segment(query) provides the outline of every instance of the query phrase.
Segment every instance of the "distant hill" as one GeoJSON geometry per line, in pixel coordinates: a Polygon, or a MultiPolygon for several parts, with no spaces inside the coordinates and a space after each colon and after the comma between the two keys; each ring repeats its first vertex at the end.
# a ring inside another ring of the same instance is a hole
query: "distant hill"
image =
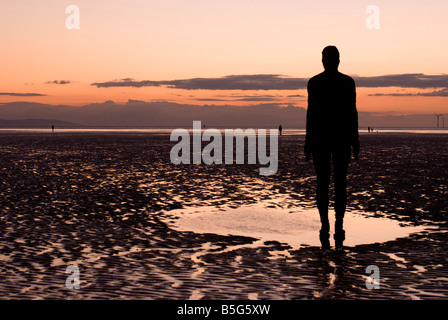
{"type": "Polygon", "coordinates": [[[53,124],[56,128],[69,127],[79,127],[79,125],[72,122],[50,119],[34,119],[12,120],[8,120],[0,119],[0,127],[3,128],[50,128],[53,124]]]}
{"type": "Polygon", "coordinates": [[[131,100],[121,105],[110,101],[77,107],[60,105],[51,105],[28,102],[16,102],[0,105],[0,119],[14,120],[37,119],[55,119],[72,122],[79,125],[95,127],[109,126],[122,127],[130,126],[141,127],[191,127],[194,120],[199,120],[208,127],[277,127],[280,123],[284,126],[291,127],[300,127],[305,125],[306,110],[300,107],[290,106],[285,107],[274,104],[264,104],[245,106],[188,105],[169,102],[147,102],[131,100]]]}
{"type": "MultiPolygon", "coordinates": [[[[81,126],[98,127],[172,127],[191,128],[193,120],[200,120],[207,128],[230,128],[234,127],[251,128],[274,128],[281,124],[285,128],[304,128],[306,123],[306,108],[291,105],[287,106],[271,103],[244,106],[224,105],[191,105],[168,102],[149,102],[130,100],[126,103],[120,104],[109,101],[82,106],[52,105],[30,102],[16,102],[0,104],[0,123],[0,127],[49,127],[53,124],[57,127],[77,127],[81,126]]],[[[369,126],[376,128],[385,127],[430,127],[434,128],[436,124],[435,114],[413,114],[405,115],[392,112],[379,113],[371,112],[359,112],[359,126],[365,128],[369,126]]]]}

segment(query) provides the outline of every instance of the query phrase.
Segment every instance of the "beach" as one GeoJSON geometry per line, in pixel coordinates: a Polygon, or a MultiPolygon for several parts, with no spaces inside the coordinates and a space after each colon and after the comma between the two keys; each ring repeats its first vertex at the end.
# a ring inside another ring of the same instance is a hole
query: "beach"
{"type": "Polygon", "coordinates": [[[66,133],[1,132],[0,137],[1,158],[0,213],[0,299],[199,299],[284,300],[309,299],[448,299],[447,243],[448,191],[448,140],[445,134],[380,133],[362,134],[360,159],[349,164],[347,215],[363,212],[371,219],[386,218],[405,225],[426,228],[417,232],[384,241],[348,246],[343,251],[323,250],[317,245],[295,245],[274,239],[267,241],[254,235],[213,233],[213,229],[196,232],[176,227],[179,210],[199,210],[206,208],[226,210],[255,206],[284,211],[298,209],[317,210],[314,202],[315,178],[313,165],[304,161],[303,151],[304,135],[279,136],[278,173],[265,177],[259,174],[259,165],[250,164],[173,165],[170,159],[171,142],[168,134],[126,132],[66,133]],[[379,289],[370,289],[366,287],[367,274],[366,267],[376,265],[380,272],[379,289]],[[68,289],[66,268],[71,265],[79,267],[79,289],[68,289]]]}

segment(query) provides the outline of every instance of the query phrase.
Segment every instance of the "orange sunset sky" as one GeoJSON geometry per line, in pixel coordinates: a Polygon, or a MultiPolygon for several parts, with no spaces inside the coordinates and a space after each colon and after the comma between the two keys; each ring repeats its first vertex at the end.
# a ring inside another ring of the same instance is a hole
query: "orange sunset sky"
{"type": "Polygon", "coordinates": [[[322,71],[321,52],[326,45],[337,45],[341,54],[340,71],[349,75],[363,77],[365,81],[358,82],[358,111],[412,113],[445,113],[448,109],[448,0],[369,1],[359,0],[346,1],[252,0],[160,0],[1,0],[0,5],[0,70],[0,103],[22,101],[79,106],[109,100],[121,103],[130,99],[148,101],[164,100],[185,104],[222,104],[245,105],[264,103],[291,104],[306,108],[306,91],[303,87],[292,89],[279,88],[274,81],[266,90],[254,89],[209,89],[198,86],[188,89],[175,87],[172,81],[202,78],[218,79],[233,75],[276,75],[281,78],[308,78],[322,71]],[[401,75],[406,80],[409,74],[420,74],[431,81],[429,85],[418,77],[383,86],[370,84],[370,78],[380,79],[389,75],[401,75]],[[79,9],[80,28],[72,30],[66,28],[67,5],[76,5],[79,9]],[[367,29],[366,20],[371,15],[365,12],[368,5],[376,5],[379,10],[379,29],[367,29]],[[108,82],[123,83],[124,79],[135,82],[154,81],[158,85],[126,86],[102,86],[94,85],[108,82]]]}

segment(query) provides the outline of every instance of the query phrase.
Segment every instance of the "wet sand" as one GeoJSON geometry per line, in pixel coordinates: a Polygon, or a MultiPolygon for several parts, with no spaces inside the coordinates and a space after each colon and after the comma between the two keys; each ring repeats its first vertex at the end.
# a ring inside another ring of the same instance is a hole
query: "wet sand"
{"type": "Polygon", "coordinates": [[[351,163],[349,178],[349,210],[360,212],[428,229],[395,239],[351,246],[342,251],[323,251],[316,245],[291,246],[288,242],[262,240],[253,237],[184,231],[175,228],[175,210],[210,207],[236,208],[263,203],[273,209],[291,210],[296,208],[313,209],[315,179],[312,164],[304,162],[302,156],[303,136],[281,136],[279,143],[279,170],[275,176],[259,176],[259,165],[172,165],[169,155],[172,144],[167,135],[112,133],[2,133],[0,141],[1,150],[0,219],[0,298],[5,299],[335,299],[444,299],[448,298],[447,240],[448,188],[447,184],[448,136],[427,134],[370,134],[361,136],[362,150],[360,161],[351,163]],[[66,289],[66,267],[75,264],[80,268],[80,290],[66,289]],[[380,289],[367,289],[365,283],[367,278],[366,267],[374,264],[380,269],[380,289]]]}

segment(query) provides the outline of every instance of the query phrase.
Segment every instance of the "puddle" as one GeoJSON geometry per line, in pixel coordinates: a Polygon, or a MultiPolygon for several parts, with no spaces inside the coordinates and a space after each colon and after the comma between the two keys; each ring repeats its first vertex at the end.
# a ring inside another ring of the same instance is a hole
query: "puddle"
{"type": "MultiPolygon", "coordinates": [[[[319,246],[318,232],[320,228],[320,221],[317,209],[301,208],[288,209],[276,208],[270,208],[259,204],[257,205],[243,206],[236,208],[218,207],[205,207],[181,209],[169,211],[169,215],[176,217],[168,222],[172,228],[181,231],[191,231],[197,233],[207,233],[223,235],[232,235],[252,237],[264,241],[276,241],[288,244],[293,247],[298,247],[302,245],[319,246]]],[[[344,219],[344,227],[346,234],[345,246],[354,246],[363,244],[380,243],[408,236],[412,233],[419,233],[427,228],[405,225],[401,222],[392,219],[367,216],[365,212],[357,211],[348,211],[344,219]]],[[[334,213],[330,210],[329,217],[332,229],[334,225],[334,213]]],[[[331,233],[330,242],[334,238],[331,233]]]]}

